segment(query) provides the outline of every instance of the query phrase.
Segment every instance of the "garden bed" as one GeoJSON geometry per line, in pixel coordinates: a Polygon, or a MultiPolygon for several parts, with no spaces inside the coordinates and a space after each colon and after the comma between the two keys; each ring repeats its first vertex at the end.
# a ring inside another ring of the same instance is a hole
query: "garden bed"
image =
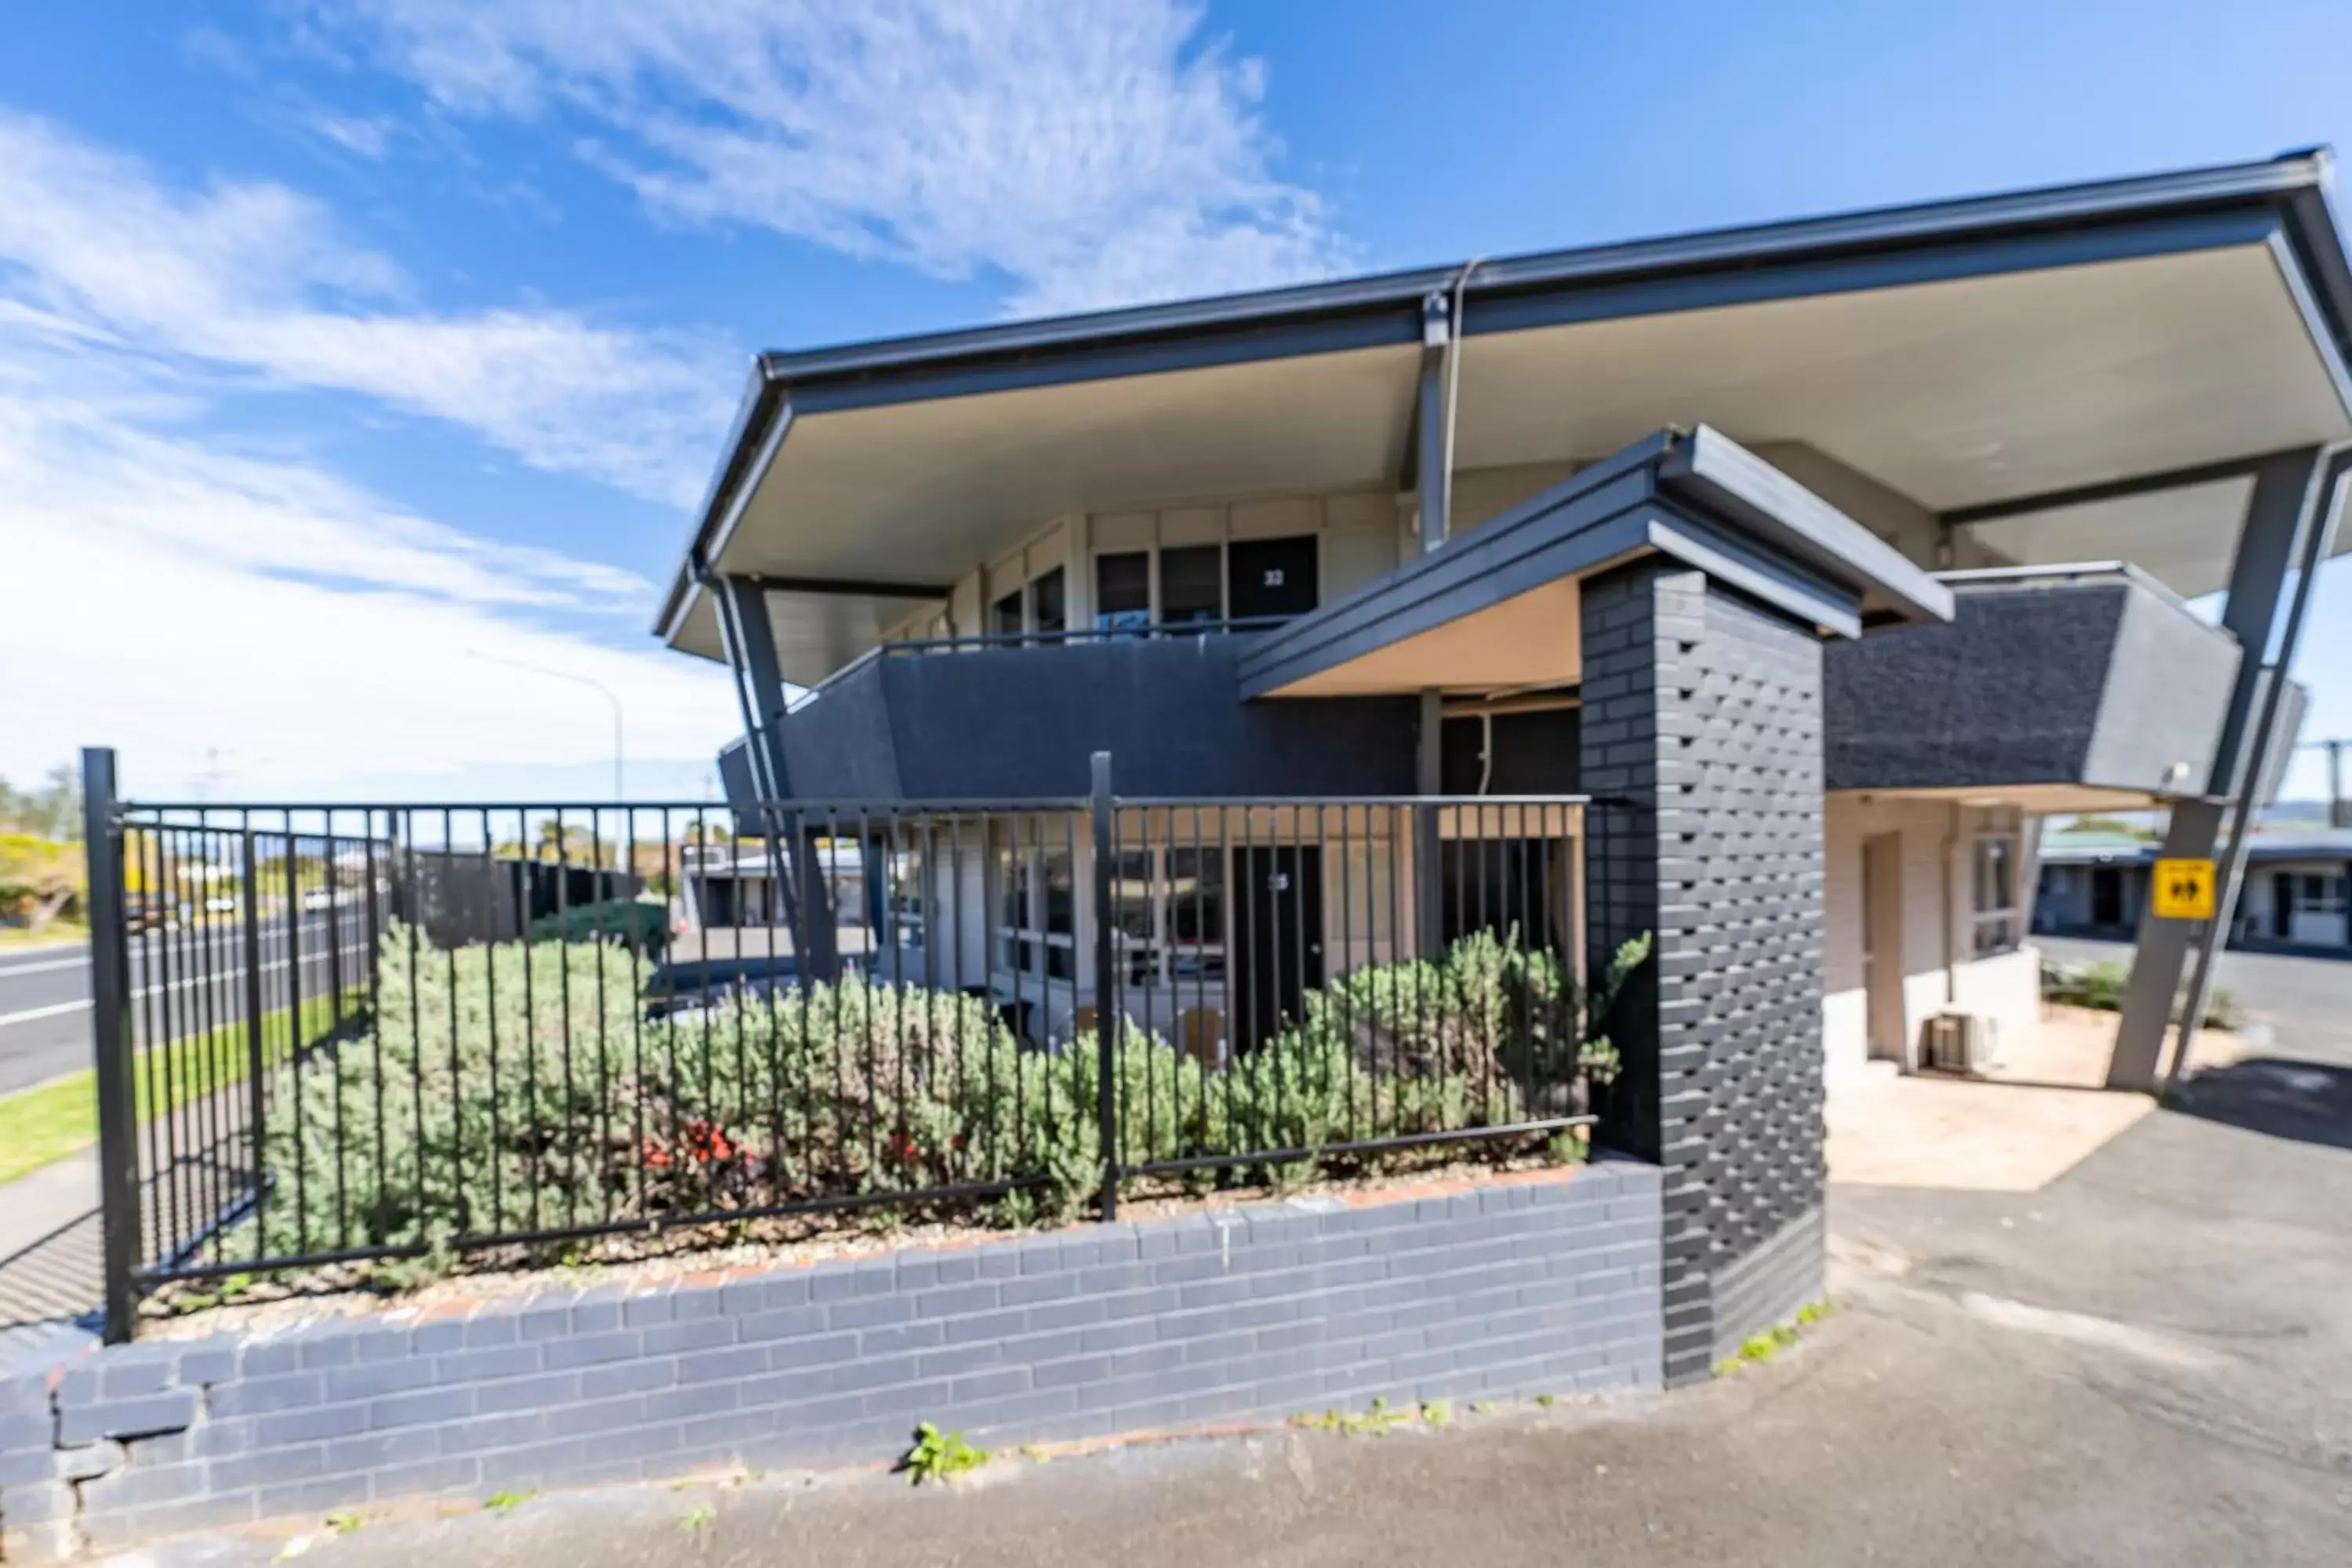
{"type": "Polygon", "coordinates": [[[648,1014],[646,961],[617,945],[547,941],[436,951],[395,925],[378,951],[370,1027],[278,1074],[260,1147],[260,1192],[194,1247],[199,1276],[163,1286],[149,1300],[151,1315],[209,1310],[243,1300],[411,1292],[442,1277],[583,1268],[701,1267],[716,1249],[762,1258],[1068,1222],[1094,1210],[1103,1187],[1105,1121],[1111,1122],[1124,1210],[1228,1201],[1461,1166],[1509,1170],[1581,1158],[1593,1089],[1614,1078],[1615,1052],[1589,1025],[1647,947],[1629,943],[1593,997],[1583,994],[1557,956],[1487,932],[1461,939],[1439,958],[1357,969],[1305,995],[1297,1016],[1248,1053],[1209,1063],[1128,1022],[1106,1053],[1092,1035],[1056,1049],[1017,1038],[982,998],[849,976],[768,996],[735,995],[683,1019],[648,1014]],[[1107,1119],[1098,1087],[1107,1053],[1115,1099],[1107,1119]]]}

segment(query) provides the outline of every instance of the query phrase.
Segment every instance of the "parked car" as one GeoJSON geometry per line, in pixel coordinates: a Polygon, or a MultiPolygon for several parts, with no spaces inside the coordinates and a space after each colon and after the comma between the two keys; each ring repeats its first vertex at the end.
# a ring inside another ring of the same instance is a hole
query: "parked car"
{"type": "Polygon", "coordinates": [[[301,908],[306,912],[323,912],[333,909],[335,901],[333,892],[331,889],[317,888],[303,892],[301,900],[301,908]]]}

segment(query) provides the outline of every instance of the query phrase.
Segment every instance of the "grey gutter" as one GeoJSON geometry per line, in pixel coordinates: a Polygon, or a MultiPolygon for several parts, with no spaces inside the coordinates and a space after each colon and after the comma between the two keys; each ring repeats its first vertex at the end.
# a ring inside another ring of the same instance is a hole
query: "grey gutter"
{"type": "MultiPolygon", "coordinates": [[[[1974,239],[2028,229],[2087,226],[2314,193],[2331,177],[2332,155],[2323,148],[2257,163],[1868,210],[1859,213],[1713,230],[1481,262],[1468,291],[1474,297],[1641,272],[1715,268],[1836,251],[1875,252],[1964,236],[1974,239]]],[[[1460,263],[1359,279],[797,352],[771,352],[760,357],[767,374],[795,384],[979,358],[997,360],[1060,349],[1401,304],[1413,307],[1412,341],[1418,341],[1420,302],[1433,289],[1450,287],[1463,270],[1460,263]]],[[[2333,260],[2344,276],[2344,298],[2352,301],[2352,270],[2338,244],[2333,260]]]]}
{"type": "MultiPolygon", "coordinates": [[[[2305,272],[2312,306],[2336,342],[2315,344],[2336,368],[2352,357],[2352,269],[2326,196],[2334,159],[2325,149],[2255,163],[1719,230],[1482,262],[1467,294],[1489,304],[1484,314],[1465,310],[1465,332],[1508,331],[1528,323],[1492,306],[1514,297],[1715,274],[1747,277],[1793,262],[1895,257],[1958,240],[1980,244],[2029,236],[2114,230],[2234,209],[2263,209],[2279,220],[2295,271],[2305,272]]],[[[713,528],[757,479],[745,473],[748,444],[779,396],[804,397],[809,409],[908,400],[887,384],[902,376],[931,379],[922,396],[1024,384],[1076,360],[1102,359],[1097,374],[1139,374],[1221,359],[1276,358],[1419,340],[1423,298],[1457,279],[1458,265],[1244,294],[758,357],[754,383],[656,630],[670,637],[697,570],[710,557],[713,528]]],[[[1601,304],[1593,316],[1692,307],[1701,300],[1601,304]]],[[[2100,260],[2101,247],[2085,244],[2035,265],[2100,260]]],[[[1814,279],[1810,292],[1868,286],[1866,278],[1814,279]]]]}

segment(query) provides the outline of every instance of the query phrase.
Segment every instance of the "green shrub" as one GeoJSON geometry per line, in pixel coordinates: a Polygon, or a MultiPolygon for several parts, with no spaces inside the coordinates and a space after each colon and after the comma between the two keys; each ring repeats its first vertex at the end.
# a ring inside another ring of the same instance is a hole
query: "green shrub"
{"type": "MultiPolygon", "coordinates": [[[[1024,1047],[982,999],[860,977],[734,997],[673,1021],[644,1016],[646,958],[621,943],[540,942],[434,950],[397,924],[383,937],[373,1031],[307,1058],[272,1110],[264,1147],[270,1185],[256,1224],[265,1255],[392,1244],[428,1248],[422,1272],[439,1269],[455,1237],[619,1219],[646,1222],[769,1204],[982,1184],[1018,1184],[1001,1216],[1017,1224],[1069,1217],[1100,1188],[1100,1061],[1091,1038],[1057,1052],[1024,1047]]],[[[1229,1154],[1318,1151],[1356,1139],[1502,1126],[1583,1109],[1578,1063],[1603,1082],[1615,1069],[1608,1042],[1580,1040],[1573,982],[1553,956],[1484,933],[1457,942],[1442,958],[1360,970],[1303,998],[1299,1019],[1223,1068],[1207,1067],[1129,1022],[1111,1051],[1121,1165],[1229,1154]]],[[[1594,998],[1601,1004],[1648,951],[1629,942],[1594,998]]]]}
{"type": "MultiPolygon", "coordinates": [[[[2042,991],[2046,999],[2099,1010],[2121,1011],[2129,980],[2130,966],[2122,960],[2097,960],[2085,963],[2070,963],[2045,958],[2042,966],[2042,991]]],[[[2242,1014],[2235,996],[2224,987],[2214,986],[2209,990],[2202,1026],[2232,1030],[2242,1022],[2242,1014]]],[[[2176,1001],[2176,1014],[2186,998],[2186,984],[2176,1001]]]]}

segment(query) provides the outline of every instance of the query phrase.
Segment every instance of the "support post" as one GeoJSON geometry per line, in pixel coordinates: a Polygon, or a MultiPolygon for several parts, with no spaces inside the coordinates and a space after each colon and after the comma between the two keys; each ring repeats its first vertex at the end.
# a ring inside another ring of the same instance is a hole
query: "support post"
{"type": "MultiPolygon", "coordinates": [[[[2260,784],[2246,766],[2269,650],[2286,583],[2313,522],[2320,488],[2320,455],[2316,448],[2303,448],[2265,458],[2254,470],[2254,481],[2236,551],[2221,622],[2242,647],[2242,659],[2202,797],[2179,800],[2172,807],[2161,856],[2168,858],[2213,858],[2226,812],[2260,784]]],[[[2164,1050],[2189,951],[2190,925],[2156,917],[2152,899],[2138,919],[2134,962],[2106,1081],[2108,1088],[2154,1092],[2161,1082],[2164,1050]]],[[[2226,926],[2227,907],[2217,904],[2215,924],[2226,926]]]]}
{"type": "Polygon", "coordinates": [[[263,1023],[262,962],[259,926],[260,881],[257,868],[257,843],[248,820],[242,832],[243,868],[242,889],[243,1008],[247,1037],[247,1145],[250,1149],[257,1218],[266,1199],[261,1190],[265,1173],[267,1066],[263,1023]]]}
{"type": "Polygon", "coordinates": [[[772,809],[792,796],[792,784],[782,731],[787,703],[762,583],[755,578],[733,574],[713,580],[722,634],[737,691],[754,787],[763,807],[756,815],[758,826],[767,843],[772,888],[782,907],[796,964],[803,980],[832,973],[833,924],[829,887],[821,870],[814,867],[814,837],[803,831],[798,814],[772,809]]]}
{"type": "Polygon", "coordinates": [[[2180,1081],[2196,1032],[2201,1026],[2218,953],[2234,921],[2234,910],[2242,884],[2248,837],[2272,759],[2283,742],[2277,733],[2290,673],[2319,565],[2329,557],[2340,517],[2342,482],[2350,453],[2330,453],[2308,502],[2296,579],[2276,658],[2263,686],[2260,713],[2252,731],[2237,810],[2217,878],[2214,916],[2203,928],[2165,1084],[2168,1093],[2180,1081]]]}
{"type": "Polygon", "coordinates": [[[87,886],[91,973],[94,1069],[100,1138],[99,1184],[101,1210],[103,1337],[110,1343],[126,1342],[133,1337],[138,1294],[134,1276],[139,1258],[141,1231],[136,1142],[136,1102],[124,890],[122,826],[118,810],[115,755],[110,748],[85,748],[81,753],[87,886]]]}
{"type": "MultiPolygon", "coordinates": [[[[1443,840],[1439,807],[1425,804],[1414,808],[1413,879],[1416,950],[1424,958],[1441,958],[1444,951],[1444,924],[1443,840]]],[[[1432,797],[1443,795],[1443,699],[1440,691],[1429,689],[1420,693],[1415,787],[1421,796],[1432,797]]]]}
{"type": "Polygon", "coordinates": [[[1118,1103],[1117,1047],[1118,1031],[1113,881],[1115,803],[1112,793],[1112,757],[1109,752],[1094,752],[1090,757],[1093,844],[1093,906],[1098,1129],[1103,1171],[1099,1205],[1100,1218],[1107,1223],[1116,1220],[1119,1168],[1119,1112],[1118,1103]]]}
{"type": "Polygon", "coordinates": [[[1721,589],[1702,574],[1650,557],[1584,579],[1579,619],[1585,694],[1580,741],[1583,789],[1624,802],[1586,863],[1595,967],[1625,941],[1649,936],[1653,953],[1619,993],[1607,1022],[1622,1068],[1605,1100],[1596,1141],[1663,1167],[1663,1376],[1670,1385],[1699,1380],[1748,1335],[1782,1321],[1820,1292],[1825,1271],[1822,1148],[1823,846],[1822,652],[1815,628],[1721,589]]]}
{"type": "Polygon", "coordinates": [[[1423,553],[1436,550],[1447,541],[1449,527],[1446,356],[1452,334],[1448,300],[1443,291],[1433,290],[1423,300],[1423,332],[1415,441],[1414,471],[1419,499],[1419,538],[1423,553]]]}

